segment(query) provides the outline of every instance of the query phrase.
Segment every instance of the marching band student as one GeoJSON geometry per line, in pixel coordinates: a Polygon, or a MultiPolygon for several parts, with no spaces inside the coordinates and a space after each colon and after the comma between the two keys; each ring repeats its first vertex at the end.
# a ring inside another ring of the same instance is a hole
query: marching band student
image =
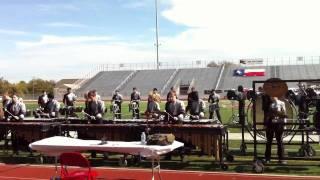
{"type": "Polygon", "coordinates": [[[208,102],[210,103],[209,108],[209,119],[212,119],[213,117],[213,113],[216,113],[216,115],[218,119],[220,122],[221,123],[222,123],[221,118],[219,105],[219,101],[220,97],[215,91],[215,89],[212,89],[211,92],[210,96],[209,94],[208,102]]]}
{"type": "Polygon", "coordinates": [[[112,103],[114,103],[118,105],[119,109],[116,113],[120,113],[115,116],[119,119],[121,119],[121,105],[123,100],[122,96],[119,92],[119,90],[116,90],[115,93],[112,98],[112,103]]]}
{"type": "Polygon", "coordinates": [[[141,99],[140,96],[140,92],[138,92],[136,87],[133,87],[133,92],[131,94],[130,104],[129,107],[129,112],[131,109],[133,114],[133,118],[135,113],[137,114],[137,116],[136,118],[138,119],[140,118],[139,103],[141,99]],[[133,103],[137,103],[137,107],[136,112],[134,112],[134,110],[132,109],[133,103]]]}
{"type": "Polygon", "coordinates": [[[14,120],[23,120],[25,116],[26,112],[26,107],[24,103],[20,101],[17,95],[14,95],[13,94],[11,103],[5,108],[5,111],[7,111],[6,117],[5,117],[7,121],[14,120]]]}
{"type": "Polygon", "coordinates": [[[239,123],[242,125],[246,124],[245,123],[245,105],[246,95],[245,95],[243,86],[239,85],[238,88],[237,99],[239,103],[238,107],[239,117],[239,123]]]}
{"type": "Polygon", "coordinates": [[[151,93],[153,97],[153,98],[156,102],[161,103],[161,96],[158,92],[157,88],[153,88],[153,91],[151,93]]]}
{"type": "Polygon", "coordinates": [[[75,107],[73,106],[75,106],[76,98],[77,98],[75,94],[71,91],[71,88],[67,88],[67,92],[68,93],[64,94],[63,98],[63,102],[65,106],[67,115],[74,115],[74,111],[75,107]]]}
{"type": "Polygon", "coordinates": [[[91,123],[98,124],[103,124],[103,118],[105,106],[103,101],[97,99],[96,92],[94,91],[89,91],[87,97],[85,104],[86,106],[84,111],[87,115],[87,117],[90,121],[91,119],[91,123]]]}
{"type": "MultiPolygon", "coordinates": [[[[168,102],[169,93],[173,91],[175,91],[174,87],[171,87],[169,92],[167,94],[167,100],[168,102]]],[[[179,99],[178,96],[177,91],[176,94],[178,99],[179,99]]]]}
{"type": "Polygon", "coordinates": [[[182,121],[184,117],[185,111],[185,106],[183,102],[183,101],[178,100],[175,91],[171,91],[168,96],[168,100],[165,105],[166,117],[167,120],[172,121],[182,121]]]}
{"type": "Polygon", "coordinates": [[[283,160],[284,154],[284,147],[282,137],[284,130],[284,125],[286,116],[287,118],[286,112],[285,103],[277,98],[278,97],[272,97],[271,99],[272,101],[270,107],[269,105],[270,110],[268,115],[267,122],[265,122],[267,140],[265,153],[266,163],[270,162],[271,155],[271,151],[272,141],[275,133],[275,135],[276,139],[278,148],[277,149],[279,163],[284,164],[288,163],[287,162],[283,160]]]}
{"type": "Polygon", "coordinates": [[[145,114],[147,118],[147,119],[152,118],[158,118],[160,114],[160,107],[159,103],[156,102],[151,93],[150,95],[149,93],[148,97],[147,108],[145,112],[145,114]]]}
{"type": "Polygon", "coordinates": [[[10,104],[12,100],[8,94],[9,93],[4,93],[3,97],[2,98],[3,115],[5,119],[9,116],[8,112],[6,112],[6,109],[8,109],[8,105],[10,104]]]}
{"type": "Polygon", "coordinates": [[[193,120],[204,118],[204,110],[205,106],[204,101],[199,98],[199,96],[198,92],[193,89],[192,94],[190,93],[188,94],[191,94],[188,100],[188,106],[187,108],[190,113],[190,119],[193,120]]]}
{"type": "Polygon", "coordinates": [[[98,93],[96,89],[92,89],[94,90],[90,90],[95,94],[97,100],[102,101],[102,99],[100,95],[98,93]]]}
{"type": "Polygon", "coordinates": [[[42,93],[38,98],[38,102],[39,108],[42,108],[42,110],[45,106],[48,100],[48,97],[46,91],[42,91],[42,93]]]}
{"type": "Polygon", "coordinates": [[[52,118],[60,117],[59,116],[60,103],[55,99],[54,100],[54,96],[53,93],[49,93],[48,96],[48,100],[44,108],[44,113],[47,114],[47,117],[52,118]]]}

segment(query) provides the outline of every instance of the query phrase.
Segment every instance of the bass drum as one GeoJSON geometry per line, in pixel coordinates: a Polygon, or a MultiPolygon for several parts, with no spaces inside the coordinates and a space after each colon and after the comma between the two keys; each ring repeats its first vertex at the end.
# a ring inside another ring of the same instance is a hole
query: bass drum
{"type": "MultiPolygon", "coordinates": [[[[284,101],[288,117],[287,120],[288,123],[297,122],[297,114],[298,114],[295,106],[287,100],[284,101]]],[[[262,100],[261,96],[257,96],[256,99],[256,122],[259,123],[263,123],[264,119],[264,113],[262,109],[262,100]]],[[[247,125],[251,132],[252,129],[253,131],[253,113],[252,106],[253,108],[253,103],[251,100],[247,108],[247,125]]],[[[262,138],[266,140],[266,136],[265,131],[257,131],[257,135],[262,138]]],[[[287,125],[286,124],[285,129],[295,129],[296,125],[287,125]]],[[[285,137],[291,134],[293,132],[288,131],[284,131],[283,137],[285,137]]],[[[264,129],[264,125],[260,125],[260,124],[255,127],[259,130],[262,129],[264,129]]]]}

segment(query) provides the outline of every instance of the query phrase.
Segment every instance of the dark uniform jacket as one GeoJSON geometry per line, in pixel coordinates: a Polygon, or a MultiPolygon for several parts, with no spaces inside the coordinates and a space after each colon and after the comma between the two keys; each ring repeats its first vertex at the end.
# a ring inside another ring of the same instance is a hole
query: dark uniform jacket
{"type": "Polygon", "coordinates": [[[98,101],[92,101],[86,102],[85,107],[85,112],[91,116],[97,116],[95,115],[99,114],[103,115],[104,113],[104,106],[102,102],[103,101],[96,100],[98,101]]]}
{"type": "Polygon", "coordinates": [[[134,93],[136,92],[132,92],[131,95],[131,101],[140,101],[141,100],[140,95],[140,93],[138,92],[134,93]]]}
{"type": "Polygon", "coordinates": [[[63,98],[63,103],[67,106],[74,106],[74,102],[76,101],[76,97],[74,93],[66,93],[63,98]]]}

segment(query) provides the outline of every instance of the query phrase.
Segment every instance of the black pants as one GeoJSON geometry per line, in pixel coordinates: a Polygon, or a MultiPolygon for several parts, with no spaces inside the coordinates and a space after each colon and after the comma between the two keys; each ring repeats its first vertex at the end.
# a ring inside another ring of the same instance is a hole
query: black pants
{"type": "Polygon", "coordinates": [[[282,138],[284,130],[284,125],[281,123],[269,123],[266,128],[266,133],[267,141],[266,145],[265,156],[266,160],[270,160],[271,156],[271,148],[274,134],[277,142],[277,148],[278,158],[279,160],[283,160],[284,152],[284,147],[282,138]]]}
{"type": "Polygon", "coordinates": [[[213,117],[213,113],[215,112],[217,117],[220,122],[222,122],[221,119],[220,111],[221,110],[217,109],[212,112],[210,112],[209,117],[209,119],[212,119],[213,117]]]}
{"type": "Polygon", "coordinates": [[[238,111],[239,115],[239,124],[244,124],[245,122],[245,106],[244,105],[240,105],[238,110],[239,112],[238,111]]]}

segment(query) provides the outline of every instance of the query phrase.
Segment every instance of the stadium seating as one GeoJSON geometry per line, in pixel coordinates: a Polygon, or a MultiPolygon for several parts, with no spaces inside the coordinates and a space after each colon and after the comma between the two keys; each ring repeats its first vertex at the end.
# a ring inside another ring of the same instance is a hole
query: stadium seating
{"type": "MultiPolygon", "coordinates": [[[[304,65],[296,65],[260,66],[256,66],[248,67],[232,64],[227,65],[207,68],[173,69],[147,70],[127,71],[103,71],[94,76],[91,80],[86,82],[77,92],[78,96],[89,90],[96,89],[102,97],[106,98],[111,96],[113,91],[117,88],[120,88],[120,92],[126,97],[130,96],[133,87],[137,87],[143,97],[147,96],[148,92],[155,88],[157,88],[160,93],[162,89],[162,96],[166,95],[170,88],[176,85],[188,85],[193,81],[192,86],[195,86],[198,91],[200,96],[204,96],[204,90],[208,90],[217,87],[217,89],[223,90],[236,89],[238,85],[242,85],[246,88],[252,88],[252,80],[266,80],[272,77],[288,80],[297,79],[316,79],[320,77],[320,64],[304,65]],[[234,76],[234,70],[239,68],[250,69],[265,69],[265,75],[263,76],[244,77],[238,76],[234,76]],[[218,82],[220,73],[222,73],[219,83],[218,82]]],[[[288,87],[297,87],[296,83],[288,83],[288,87]]]]}
{"type": "Polygon", "coordinates": [[[173,87],[179,80],[181,84],[190,84],[193,79],[195,80],[195,84],[193,85],[198,91],[200,96],[204,96],[204,90],[208,90],[214,88],[216,84],[219,75],[219,71],[221,67],[211,67],[213,68],[208,68],[188,69],[181,69],[170,84],[167,87],[164,91],[164,95],[165,94],[170,90],[170,87],[173,87]]]}
{"type": "Polygon", "coordinates": [[[157,88],[159,92],[160,91],[170,77],[174,72],[176,70],[172,69],[168,69],[164,70],[143,70],[137,71],[136,75],[126,84],[120,89],[120,93],[125,96],[130,96],[133,87],[137,87],[140,92],[142,96],[147,96],[147,95],[153,88],[157,88]]]}
{"type": "Polygon", "coordinates": [[[119,84],[133,72],[134,71],[102,71],[104,72],[100,72],[89,81],[83,85],[80,89],[77,90],[77,94],[79,97],[81,93],[82,94],[90,90],[95,89],[96,89],[99,94],[103,97],[110,96],[112,95],[112,93],[119,84]]]}

